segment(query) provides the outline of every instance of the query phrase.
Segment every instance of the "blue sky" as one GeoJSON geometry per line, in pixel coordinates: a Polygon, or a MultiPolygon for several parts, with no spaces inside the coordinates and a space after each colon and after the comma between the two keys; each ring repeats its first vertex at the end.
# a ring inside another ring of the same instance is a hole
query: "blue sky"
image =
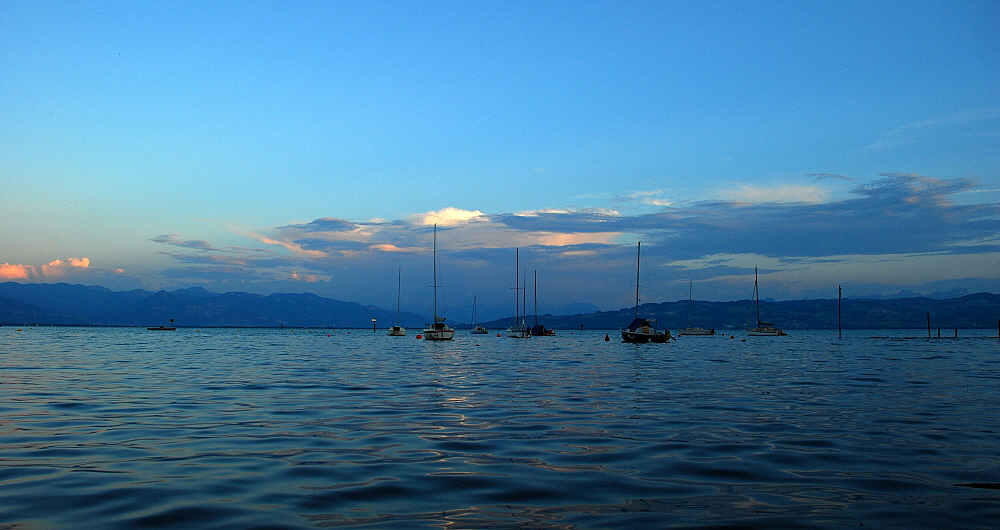
{"type": "Polygon", "coordinates": [[[610,310],[632,304],[636,241],[643,241],[643,301],[683,299],[692,280],[696,298],[718,301],[750,297],[754,264],[760,266],[763,296],[777,299],[835,297],[838,283],[853,295],[953,289],[1000,291],[1000,5],[995,2],[31,2],[0,0],[0,280],[83,283],[116,289],[204,286],[212,291],[305,292],[388,307],[395,305],[396,271],[402,268],[405,307],[420,312],[430,304],[430,225],[437,221],[444,304],[460,318],[477,295],[481,314],[501,316],[513,310],[514,248],[521,248],[523,270],[537,271],[542,312],[582,301],[610,310]]]}

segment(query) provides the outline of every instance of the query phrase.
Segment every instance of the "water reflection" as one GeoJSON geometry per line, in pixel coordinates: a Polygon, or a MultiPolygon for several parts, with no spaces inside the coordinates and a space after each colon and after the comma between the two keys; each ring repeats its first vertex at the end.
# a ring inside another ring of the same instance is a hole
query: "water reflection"
{"type": "Polygon", "coordinates": [[[532,342],[485,337],[441,343],[356,334],[221,330],[152,335],[130,330],[52,329],[17,335],[0,334],[0,380],[6,396],[0,407],[0,486],[5,493],[0,520],[20,525],[63,527],[84,519],[98,526],[310,526],[510,528],[620,528],[715,525],[746,526],[979,526],[999,515],[996,489],[959,487],[955,484],[996,483],[999,419],[985,412],[997,409],[998,345],[985,341],[940,342],[855,338],[833,341],[827,332],[800,332],[776,342],[742,342],[722,337],[639,346],[603,341],[603,332],[571,334],[532,342]],[[51,510],[54,493],[66,502],[51,510]]]}

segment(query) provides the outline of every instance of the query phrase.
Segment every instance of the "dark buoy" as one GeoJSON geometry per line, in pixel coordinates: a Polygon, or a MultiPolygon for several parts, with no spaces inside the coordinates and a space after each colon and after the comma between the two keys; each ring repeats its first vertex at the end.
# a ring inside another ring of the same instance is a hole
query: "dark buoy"
{"type": "Polygon", "coordinates": [[[604,339],[606,341],[610,341],[610,338],[608,334],[607,333],[604,339]]]}

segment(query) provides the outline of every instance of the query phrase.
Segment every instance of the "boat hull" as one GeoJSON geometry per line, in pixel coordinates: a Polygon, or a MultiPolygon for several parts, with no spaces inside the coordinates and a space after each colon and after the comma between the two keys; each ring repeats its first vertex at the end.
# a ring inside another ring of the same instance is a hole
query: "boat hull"
{"type": "Polygon", "coordinates": [[[623,330],[621,333],[623,342],[636,344],[653,343],[666,343],[671,337],[669,331],[661,332],[649,332],[649,333],[638,331],[623,330]]]}
{"type": "Polygon", "coordinates": [[[530,329],[523,325],[517,325],[507,329],[507,337],[512,338],[530,338],[531,336],[530,329]]]}
{"type": "Polygon", "coordinates": [[[678,336],[706,336],[715,335],[715,329],[706,329],[695,327],[697,328],[685,328],[678,330],[678,336]]]}
{"type": "Polygon", "coordinates": [[[786,336],[786,333],[779,329],[767,327],[760,327],[756,328],[748,329],[747,334],[750,336],[786,336]]]}
{"type": "Polygon", "coordinates": [[[406,329],[399,326],[394,326],[389,329],[387,335],[390,336],[406,336],[406,329]]]}
{"type": "Polygon", "coordinates": [[[431,341],[435,341],[452,340],[455,334],[454,330],[424,330],[423,335],[423,339],[431,341]]]}

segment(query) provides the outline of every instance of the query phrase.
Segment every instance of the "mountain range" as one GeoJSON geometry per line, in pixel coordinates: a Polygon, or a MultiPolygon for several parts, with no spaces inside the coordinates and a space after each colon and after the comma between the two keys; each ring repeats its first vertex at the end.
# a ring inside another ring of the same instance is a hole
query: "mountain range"
{"type": "MultiPolygon", "coordinates": [[[[152,292],[143,290],[114,291],[101,287],[65,284],[30,284],[0,282],[0,324],[33,325],[159,326],[169,322],[182,327],[279,327],[366,328],[376,325],[382,329],[396,323],[396,312],[350,302],[339,301],[307,293],[279,293],[264,295],[241,292],[215,293],[199,288],[152,292]]],[[[929,313],[932,328],[947,329],[996,328],[1000,317],[1000,294],[976,293],[949,299],[922,297],[886,299],[843,299],[840,303],[841,326],[849,329],[926,328],[929,313]]],[[[642,304],[638,309],[639,316],[656,321],[660,329],[676,329],[690,325],[720,329],[742,329],[751,317],[751,300],[712,302],[684,301],[642,304]]],[[[834,329],[838,327],[838,299],[761,301],[762,318],[784,329],[834,329]]],[[[538,321],[553,329],[618,329],[629,323],[635,315],[636,308],[625,308],[615,311],[596,311],[567,315],[541,315],[538,321]]],[[[431,320],[429,316],[403,312],[400,316],[403,325],[415,328],[431,320]]],[[[491,329],[503,329],[513,324],[513,317],[480,323],[491,329]]],[[[451,323],[457,327],[468,327],[460,323],[451,323]]],[[[534,323],[534,317],[528,317],[528,324],[534,323]]]]}

